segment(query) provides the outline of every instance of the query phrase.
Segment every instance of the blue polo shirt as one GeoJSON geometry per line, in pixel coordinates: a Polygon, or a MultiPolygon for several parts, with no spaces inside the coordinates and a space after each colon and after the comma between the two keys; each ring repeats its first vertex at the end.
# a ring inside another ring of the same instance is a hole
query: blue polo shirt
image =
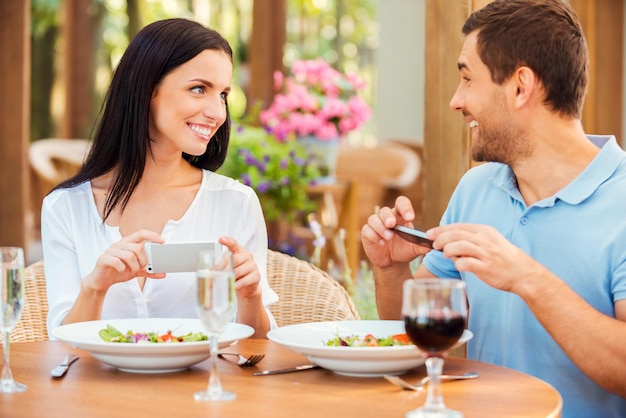
{"type": "MultiPolygon", "coordinates": [[[[617,144],[614,136],[588,136],[601,150],[589,166],[568,185],[553,196],[527,207],[518,189],[514,172],[506,165],[495,163],[483,164],[468,171],[461,180],[440,223],[446,224],[463,222],[493,226],[512,243],[552,271],[598,311],[614,317],[614,302],[626,298],[626,154],[617,144]]],[[[472,274],[457,271],[453,263],[438,251],[432,251],[424,257],[424,266],[436,276],[461,278],[466,282],[470,308],[469,329],[475,333],[467,348],[469,358],[513,368],[547,381],[559,391],[563,398],[563,417],[626,417],[626,400],[603,389],[584,375],[569,359],[537,320],[524,301],[514,294],[494,289],[472,274]]]]}

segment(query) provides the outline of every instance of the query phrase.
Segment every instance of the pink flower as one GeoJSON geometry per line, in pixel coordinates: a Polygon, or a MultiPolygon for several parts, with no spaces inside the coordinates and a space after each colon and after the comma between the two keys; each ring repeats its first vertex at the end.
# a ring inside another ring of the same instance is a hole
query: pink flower
{"type": "Polygon", "coordinates": [[[274,89],[276,90],[280,90],[284,82],[284,77],[282,73],[280,72],[275,72],[274,75],[274,89]]]}
{"type": "Polygon", "coordinates": [[[271,105],[260,113],[260,120],[270,132],[281,140],[285,140],[291,136],[304,136],[313,135],[322,140],[328,140],[342,136],[361,127],[371,116],[371,109],[358,94],[365,86],[364,81],[356,74],[341,74],[321,58],[312,60],[299,60],[293,64],[291,76],[286,76],[279,72],[274,73],[274,87],[277,92],[271,105]]]}
{"type": "Polygon", "coordinates": [[[340,136],[336,126],[331,123],[326,123],[321,126],[314,132],[315,136],[321,140],[329,140],[336,139],[340,136]]]}

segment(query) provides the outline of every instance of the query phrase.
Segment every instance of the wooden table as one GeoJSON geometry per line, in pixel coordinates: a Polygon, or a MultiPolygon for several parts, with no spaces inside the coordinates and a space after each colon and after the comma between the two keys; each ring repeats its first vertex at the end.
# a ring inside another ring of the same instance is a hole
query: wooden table
{"type": "MultiPolygon", "coordinates": [[[[243,369],[225,359],[219,361],[222,386],[239,394],[234,401],[211,403],[194,401],[193,393],[206,387],[208,380],[208,360],[181,372],[158,374],[140,374],[121,372],[93,358],[89,353],[71,348],[58,341],[15,343],[11,345],[11,362],[14,379],[29,386],[26,392],[15,394],[0,394],[0,417],[45,417],[49,418],[98,417],[221,417],[323,418],[342,417],[404,417],[406,412],[424,404],[425,394],[402,390],[379,378],[361,378],[341,376],[322,369],[270,376],[252,376],[252,372],[262,369],[287,367],[307,363],[306,358],[270,341],[246,339],[227,350],[244,354],[263,352],[267,355],[256,367],[243,369]],[[49,372],[66,354],[74,352],[81,355],[64,378],[52,379],[49,372]]],[[[461,358],[449,358],[443,368],[447,373],[480,372],[480,379],[443,383],[443,394],[447,405],[464,413],[466,418],[511,417],[560,417],[562,402],[559,393],[545,382],[513,370],[461,358]]],[[[423,366],[404,375],[411,380],[415,380],[426,373],[423,366]]]]}

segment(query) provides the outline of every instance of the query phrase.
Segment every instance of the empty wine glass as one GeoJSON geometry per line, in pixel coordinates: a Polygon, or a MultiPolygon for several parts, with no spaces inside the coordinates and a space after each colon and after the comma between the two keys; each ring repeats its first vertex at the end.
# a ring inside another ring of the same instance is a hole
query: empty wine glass
{"type": "Polygon", "coordinates": [[[423,406],[407,413],[406,418],[417,418],[421,417],[436,418],[463,418],[463,413],[446,408],[440,386],[440,377],[443,367],[445,353],[456,344],[462,335],[466,327],[468,308],[464,281],[453,279],[410,279],[404,282],[402,311],[406,332],[415,345],[427,355],[426,366],[430,382],[428,386],[427,399],[423,406]]]}
{"type": "Polygon", "coordinates": [[[198,315],[206,330],[210,341],[210,373],[208,386],[206,390],[194,394],[195,399],[201,401],[222,401],[231,400],[237,397],[235,393],[223,390],[217,370],[218,340],[226,325],[232,318],[236,308],[235,276],[231,252],[218,249],[214,250],[200,251],[197,270],[197,309],[198,315]]]}
{"type": "Polygon", "coordinates": [[[24,265],[24,259],[23,250],[18,247],[0,247],[1,259],[2,266],[0,286],[0,299],[1,309],[0,326],[2,334],[4,361],[0,383],[0,393],[11,393],[22,392],[28,389],[26,385],[16,382],[13,378],[10,366],[9,358],[10,348],[10,333],[13,327],[18,321],[21,314],[24,301],[24,279],[23,275],[24,265]]]}

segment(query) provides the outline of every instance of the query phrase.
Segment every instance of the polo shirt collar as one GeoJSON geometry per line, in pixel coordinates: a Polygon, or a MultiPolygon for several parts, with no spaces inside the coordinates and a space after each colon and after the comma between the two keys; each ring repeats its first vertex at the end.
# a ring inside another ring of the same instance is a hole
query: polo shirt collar
{"type": "Polygon", "coordinates": [[[600,152],[596,156],[583,172],[578,175],[572,182],[556,194],[556,198],[573,205],[579,204],[585,200],[594,193],[597,188],[613,174],[620,164],[626,157],[626,153],[619,147],[614,136],[596,136],[588,135],[589,140],[600,148],[600,152]]]}
{"type": "MultiPolygon", "coordinates": [[[[536,203],[534,206],[548,207],[553,206],[557,199],[573,205],[579,204],[592,195],[599,186],[612,175],[617,168],[626,158],[626,154],[617,143],[614,136],[591,135],[587,135],[588,139],[593,143],[600,148],[600,151],[591,163],[571,182],[564,188],[558,192],[553,196],[536,203]]],[[[516,200],[523,202],[523,198],[519,192],[515,175],[509,166],[504,166],[502,170],[498,170],[496,175],[492,178],[492,182],[499,187],[505,190],[516,200]]]]}

